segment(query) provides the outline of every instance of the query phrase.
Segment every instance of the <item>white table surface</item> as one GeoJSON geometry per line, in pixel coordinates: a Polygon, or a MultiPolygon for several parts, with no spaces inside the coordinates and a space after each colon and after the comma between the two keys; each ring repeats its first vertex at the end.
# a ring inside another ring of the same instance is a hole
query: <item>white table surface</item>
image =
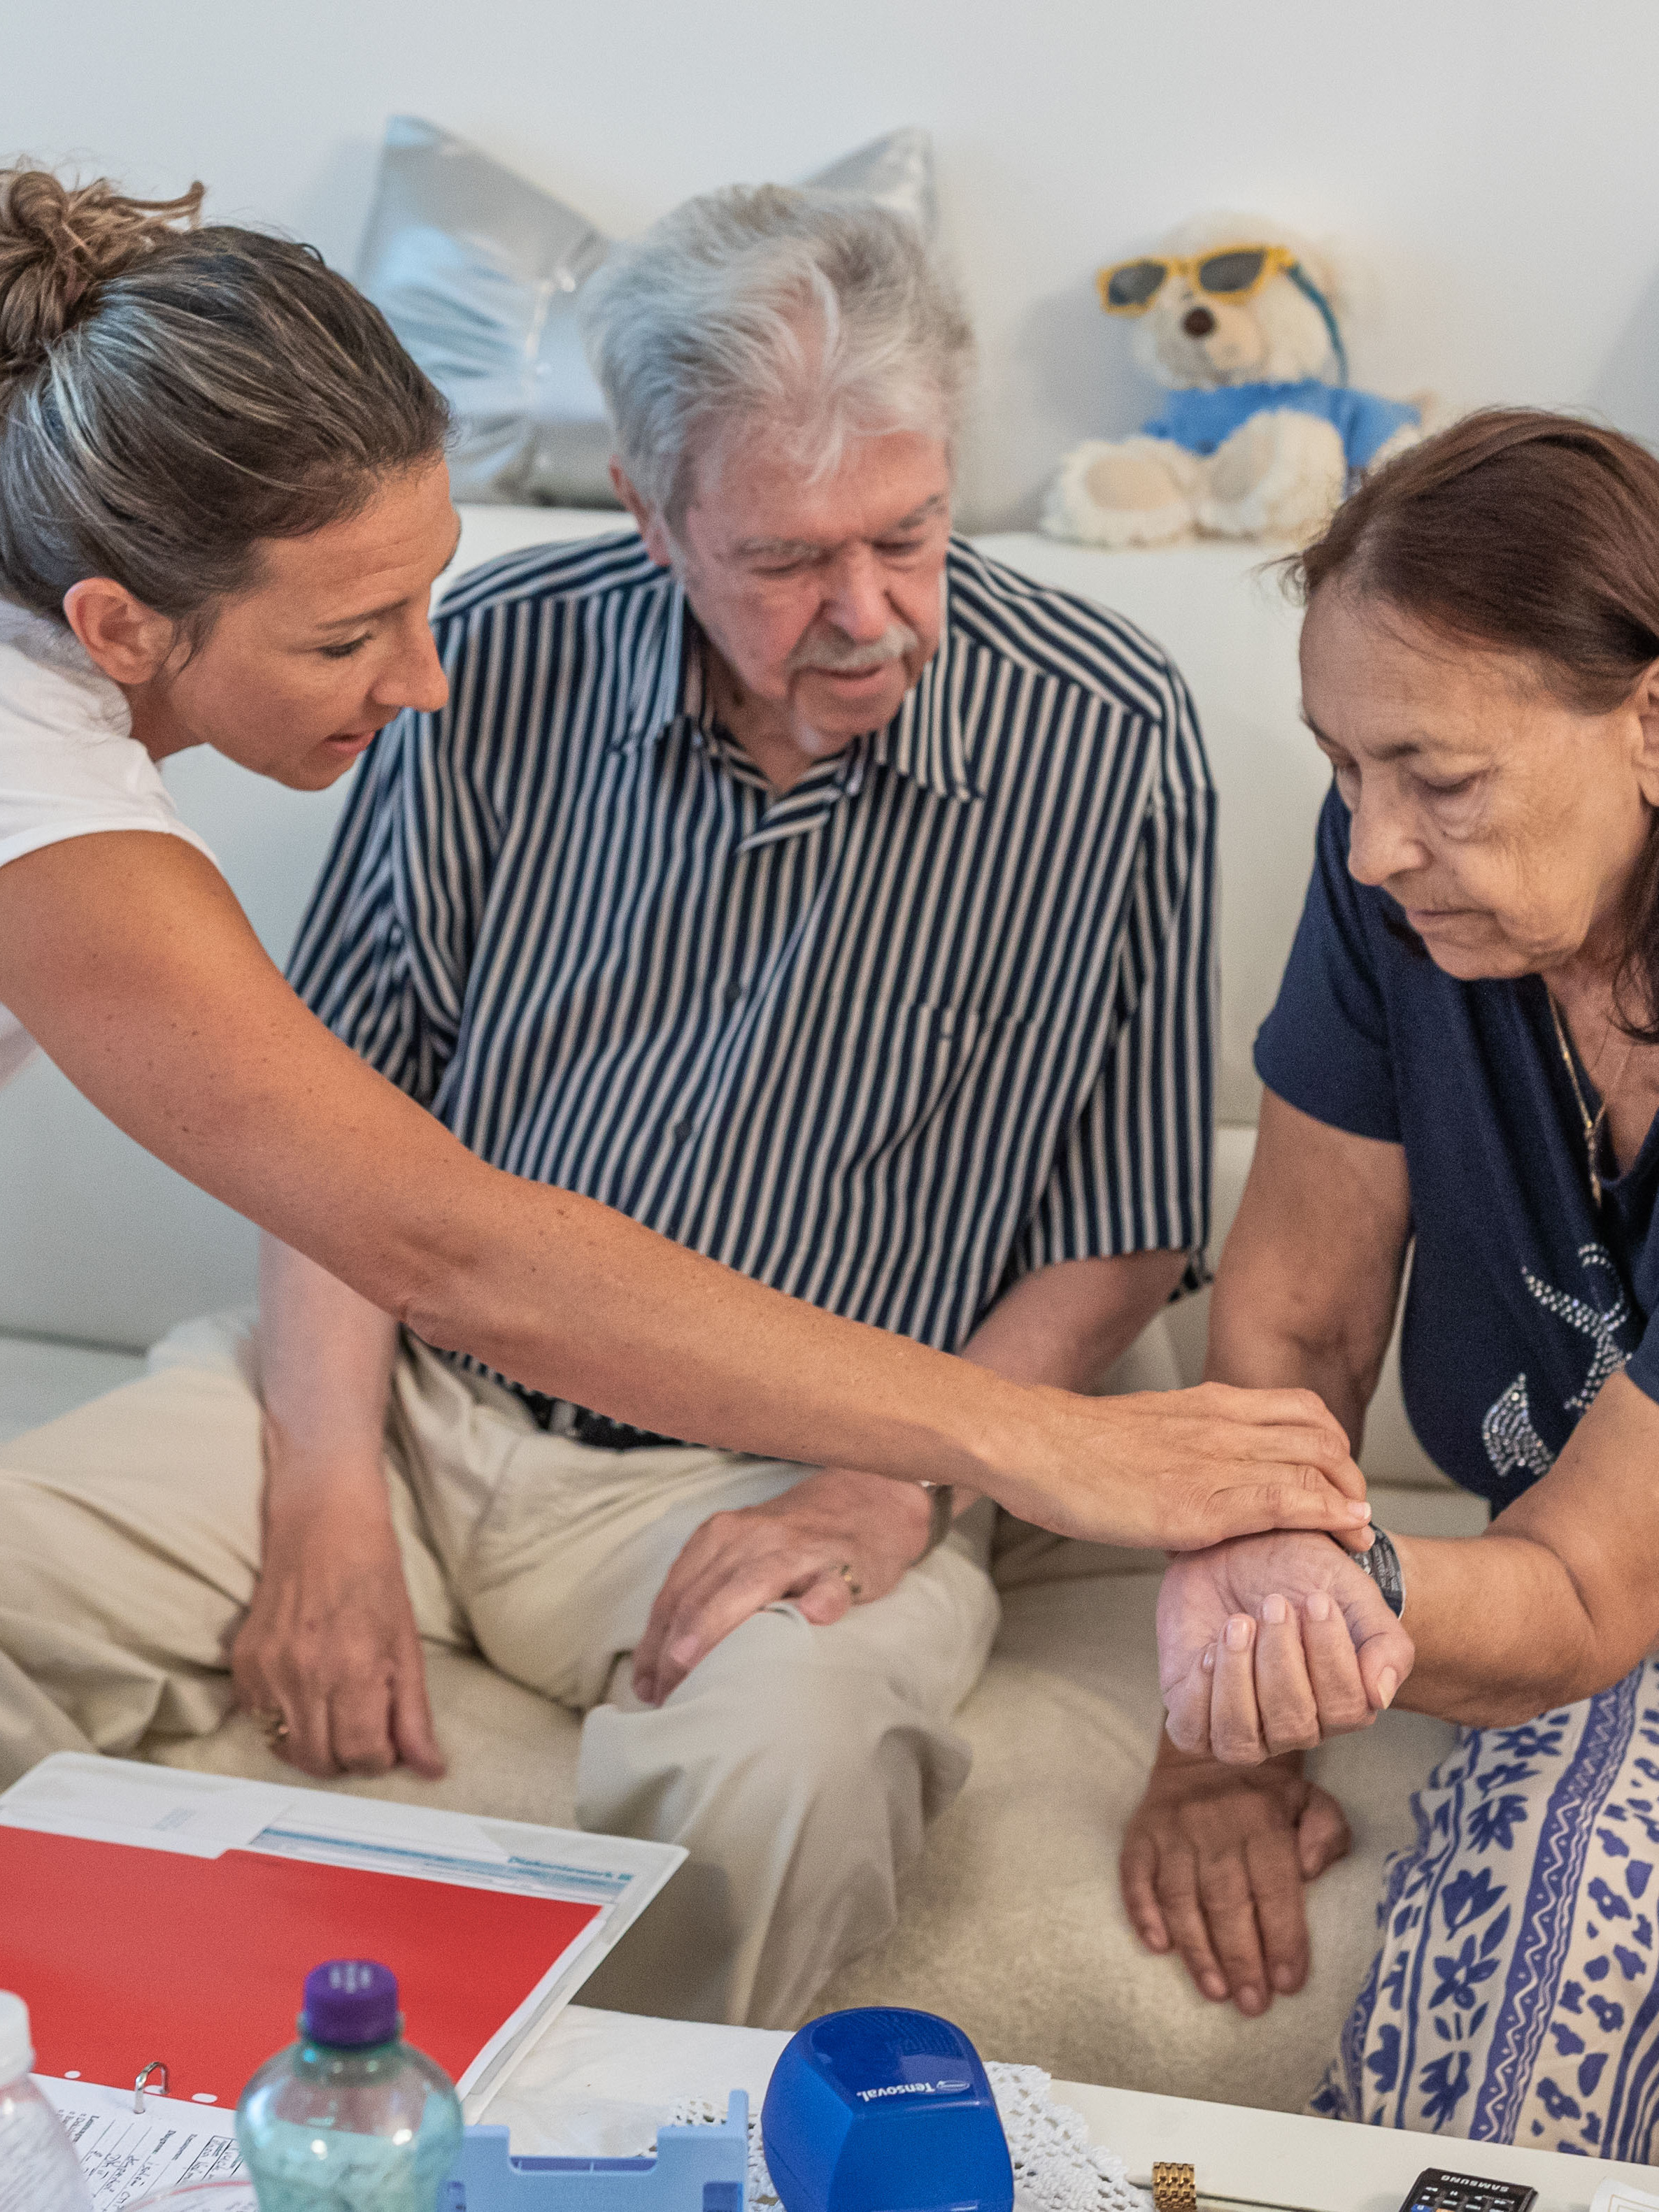
{"type": "MultiPolygon", "coordinates": [[[[1432,2164],[1528,2184],[1539,2191],[1538,2212],[1583,2212],[1600,2181],[1612,2175],[1654,2190],[1659,2173],[1650,2168],[1469,2142],[1459,2138],[1395,2132],[1122,2090],[1055,2081],[1052,2095],[1085,2115],[1093,2140],[1123,2156],[1132,2180],[1148,2181],[1153,2159],[1180,2159],[1194,2164],[1200,2193],[1322,2212],[1396,2212],[1418,2172],[1432,2164]]],[[[787,2034],[664,2021],[571,2006],[561,2012],[518,2062],[507,2081],[467,2118],[508,2125],[515,2152],[619,2156],[644,2149],[677,2100],[702,2096],[721,2106],[731,2089],[745,2089],[757,2112],[787,2034]]]]}
{"type": "Polygon", "coordinates": [[[1528,2185],[1539,2191],[1538,2212],[1583,2212],[1601,2180],[1613,2176],[1650,2191],[1659,2190],[1659,2172],[1644,2166],[1475,2142],[1453,2136],[1357,2127],[1340,2123],[1104,2087],[1055,2082],[1053,2095],[1084,2114],[1093,2141],[1110,2147],[1124,2158],[1132,2180],[1148,2181],[1154,2159],[1181,2159],[1194,2164],[1199,2191],[1328,2212],[1396,2212],[1418,2173],[1431,2165],[1528,2185]]]}

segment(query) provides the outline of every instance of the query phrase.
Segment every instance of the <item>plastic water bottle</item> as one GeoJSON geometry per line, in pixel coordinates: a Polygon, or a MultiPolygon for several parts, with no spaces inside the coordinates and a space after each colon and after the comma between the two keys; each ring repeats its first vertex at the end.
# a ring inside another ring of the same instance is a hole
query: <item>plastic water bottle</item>
{"type": "Polygon", "coordinates": [[[76,2150],[56,2112],[29,2077],[33,2058],[27,2008],[21,1996],[0,1991],[0,2212],[90,2212],[91,2197],[76,2150]]]}
{"type": "Polygon", "coordinates": [[[402,2039],[397,1979],[387,1967],[374,1962],[337,1960],[316,1967],[306,1978],[299,2041],[265,2063],[247,2083],[237,2107],[236,2134],[262,2212],[436,2212],[439,2193],[459,2153],[463,2133],[462,2113],[452,2084],[439,2065],[402,2039]]]}

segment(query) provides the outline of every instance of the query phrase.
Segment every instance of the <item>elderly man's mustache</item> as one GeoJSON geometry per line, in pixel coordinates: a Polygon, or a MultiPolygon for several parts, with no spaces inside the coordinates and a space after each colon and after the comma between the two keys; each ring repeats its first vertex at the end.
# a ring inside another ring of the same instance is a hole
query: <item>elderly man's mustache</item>
{"type": "Polygon", "coordinates": [[[878,640],[859,644],[837,629],[810,634],[791,653],[787,665],[791,673],[813,670],[838,673],[860,673],[878,668],[920,650],[921,640],[910,628],[896,622],[878,640]]]}

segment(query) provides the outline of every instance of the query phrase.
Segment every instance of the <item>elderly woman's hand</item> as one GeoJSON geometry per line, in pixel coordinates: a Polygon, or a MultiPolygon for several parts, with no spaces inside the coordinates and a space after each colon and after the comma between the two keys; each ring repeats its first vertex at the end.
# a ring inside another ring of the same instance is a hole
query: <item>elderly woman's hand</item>
{"type": "Polygon", "coordinates": [[[1160,1675],[1170,1739],[1182,1752],[1207,1753],[1229,1764],[1255,1765],[1277,1753],[1314,1747],[1327,1736],[1366,1728],[1393,1699],[1415,1661],[1413,1641],[1370,1578],[1336,1545],[1320,1534],[1280,1534],[1237,1540],[1170,1562],[1158,1604],[1160,1675]]]}
{"type": "Polygon", "coordinates": [[[1125,1908],[1142,1942],[1155,1954],[1177,1950],[1200,1992],[1213,2002],[1231,1999],[1248,2018],[1267,2010],[1275,1994],[1288,1995],[1304,1987],[1310,1963],[1304,1888],[1352,1847],[1348,1826],[1337,1800],[1302,1777],[1297,1758],[1273,1759],[1249,1771],[1185,1757],[1167,1742],[1162,1745],[1143,1800],[1128,1824],[1119,1865],[1125,1908]]]}

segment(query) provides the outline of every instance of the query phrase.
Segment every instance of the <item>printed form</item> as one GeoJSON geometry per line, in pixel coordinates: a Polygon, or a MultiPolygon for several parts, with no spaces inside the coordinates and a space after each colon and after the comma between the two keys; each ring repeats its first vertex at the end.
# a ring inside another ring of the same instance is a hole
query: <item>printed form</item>
{"type": "MultiPolygon", "coordinates": [[[[75,2144],[96,2212],[116,2212],[161,2191],[192,2184],[234,2181],[245,2174],[229,2112],[147,2094],[143,2112],[132,2111],[133,2094],[76,2081],[35,2075],[36,2085],[51,2101],[75,2144]]],[[[247,2185],[243,2203],[234,2193],[213,2212],[258,2212],[252,2185],[247,2185]]]]}

